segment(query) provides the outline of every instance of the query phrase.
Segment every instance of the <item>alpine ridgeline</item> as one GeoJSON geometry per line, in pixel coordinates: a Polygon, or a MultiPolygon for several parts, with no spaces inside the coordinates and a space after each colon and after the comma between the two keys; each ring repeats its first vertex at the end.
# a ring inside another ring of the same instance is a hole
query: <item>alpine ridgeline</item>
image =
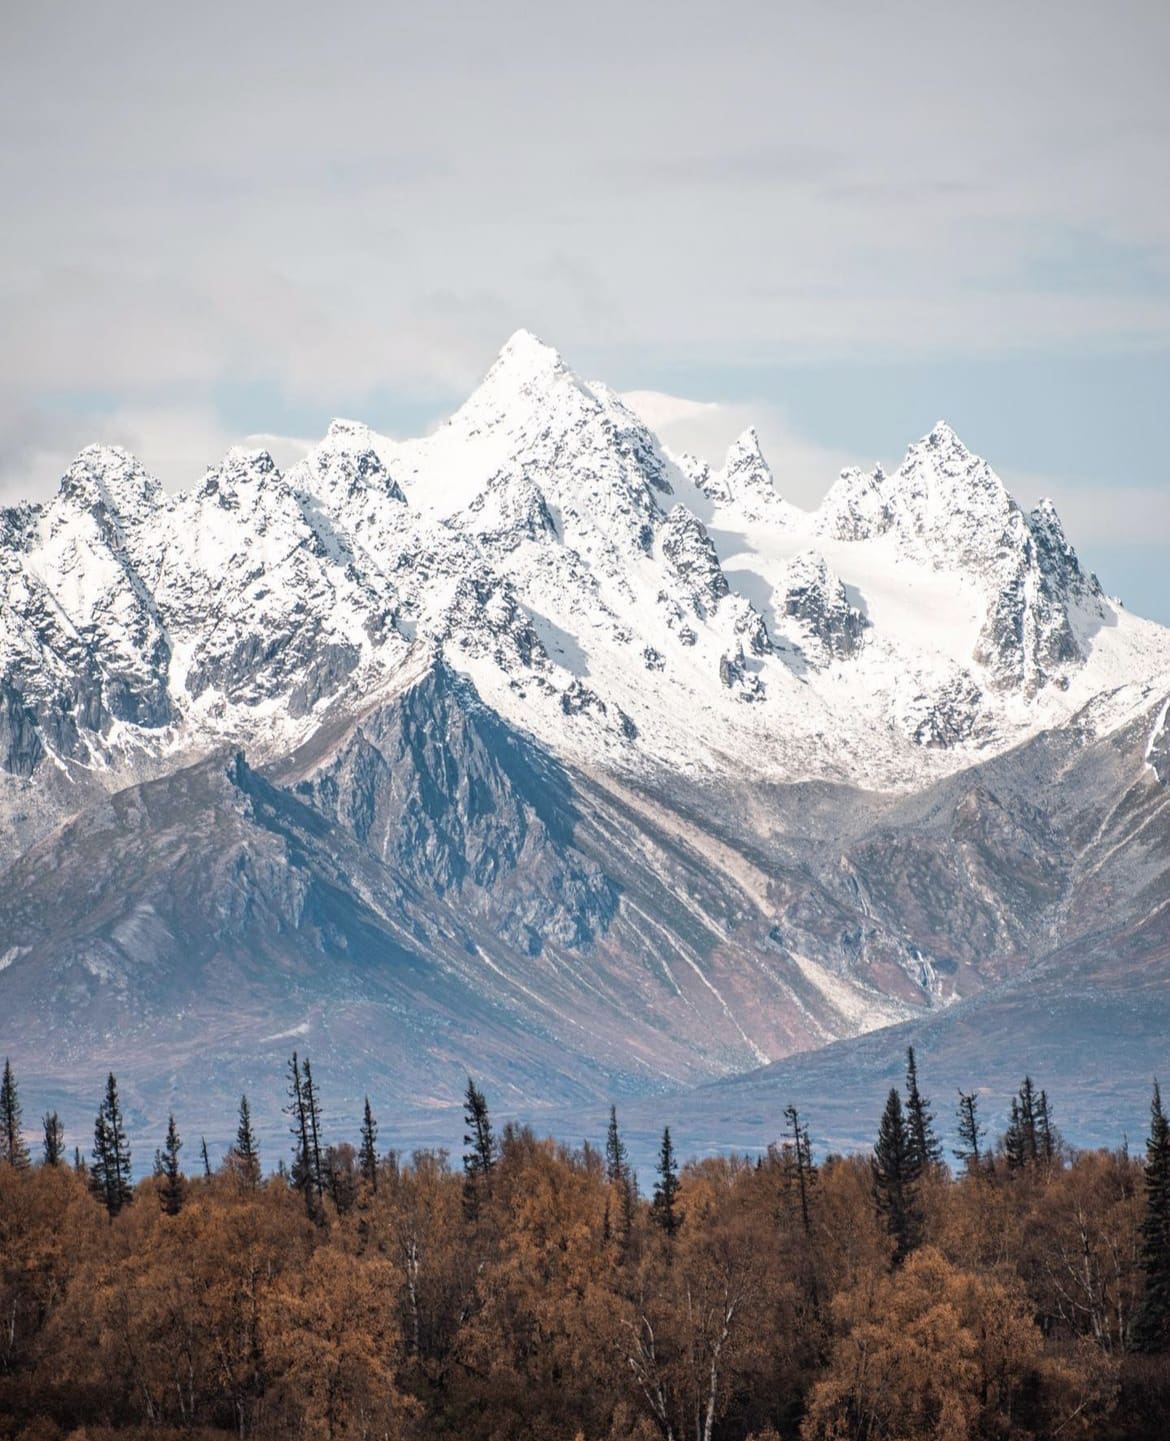
{"type": "Polygon", "coordinates": [[[283,474],[266,452],[235,450],[191,488],[171,496],[125,451],[92,446],[76,458],[52,502],[0,511],[0,1047],[63,1111],[117,1064],[134,1119],[157,1122],[179,1087],[212,1135],[241,1090],[278,1101],[280,1060],[292,1043],[312,1052],[340,1115],[379,1085],[406,1127],[458,1102],[469,1062],[507,1109],[589,1103],[726,1077],[900,1021],[981,1012],[968,997],[1027,996],[1028,977],[1058,973],[1085,990],[1170,977],[1169,631],[1124,612],[1082,568],[1050,503],[1025,514],[992,470],[940,422],[892,473],[845,471],[813,514],[786,503],[750,430],[718,471],[665,449],[618,395],[576,377],[554,351],[523,331],[510,339],[474,396],[434,435],[402,443],[345,420],[283,474]]]}

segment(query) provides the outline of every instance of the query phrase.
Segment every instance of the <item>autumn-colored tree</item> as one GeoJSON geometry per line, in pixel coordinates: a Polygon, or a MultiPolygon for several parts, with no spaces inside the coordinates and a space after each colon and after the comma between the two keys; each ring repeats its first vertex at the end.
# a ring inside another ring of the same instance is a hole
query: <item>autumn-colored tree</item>
{"type": "MultiPolygon", "coordinates": [[[[870,1158],[829,1156],[813,1171],[806,1127],[790,1109],[787,1138],[756,1161],[719,1156],[678,1168],[672,1152],[674,1234],[659,1223],[664,1210],[631,1194],[628,1245],[615,1244],[615,1160],[629,1168],[623,1145],[575,1150],[507,1124],[470,1225],[464,1209],[467,1174],[436,1151],[380,1160],[376,1188],[361,1179],[361,1156],[345,1142],[322,1150],[325,1202],[312,1214],[286,1172],[242,1184],[239,1157],[188,1188],[178,1215],[154,1203],[179,1142],[159,1150],[160,1179],[138,1183],[151,1203],[107,1209],[104,1190],[68,1166],[0,1167],[0,1437],[23,1441],[181,1441],[275,1441],[279,1437],[401,1437],[403,1441],[620,1441],[720,1441],[789,1437],[969,1441],[1124,1437],[1158,1441],[1170,1380],[1163,1354],[1123,1351],[1146,1288],[1149,1199],[1141,1165],[1123,1150],[1070,1153],[1055,1138],[1047,1160],[1041,1092],[1032,1091],[1037,1160],[1016,1168],[925,1169],[911,1190],[922,1241],[892,1270],[889,1212],[874,1205],[875,1167],[870,1158]]],[[[102,1118],[107,1133],[125,1130],[107,1092],[102,1118]]]]}
{"type": "Polygon", "coordinates": [[[391,1301],[399,1281],[390,1263],[375,1256],[349,1256],[328,1245],[315,1248],[303,1270],[285,1275],[264,1297],[261,1314],[264,1353],[271,1368],[272,1405],[288,1426],[287,1434],[330,1441],[348,1437],[401,1437],[413,1407],[397,1387],[395,1375],[399,1337],[391,1301]]]}
{"type": "Polygon", "coordinates": [[[613,1334],[615,1299],[604,1282],[611,1263],[602,1237],[602,1220],[607,1186],[598,1153],[575,1153],[550,1141],[538,1141],[528,1129],[508,1126],[493,1177],[491,1207],[499,1238],[481,1262],[455,1352],[465,1375],[463,1433],[466,1437],[526,1434],[550,1438],[573,1435],[578,1427],[590,1434],[605,1434],[616,1388],[622,1383],[620,1364],[605,1342],[613,1334]]]}
{"type": "MultiPolygon", "coordinates": [[[[0,1165],[0,1337],[0,1379],[12,1376],[35,1359],[37,1344],[45,1324],[72,1285],[85,1257],[100,1249],[107,1239],[102,1214],[89,1195],[85,1176],[67,1167],[14,1168],[0,1165]]],[[[3,1395],[0,1391],[0,1416],[4,1412],[3,1395]]]]}
{"type": "Polygon", "coordinates": [[[339,1215],[345,1216],[357,1203],[360,1177],[358,1154],[349,1142],[327,1146],[322,1160],[325,1188],[339,1215]]]}
{"type": "Polygon", "coordinates": [[[1007,1284],[958,1271],[932,1248],[922,1248],[889,1277],[875,1277],[869,1285],[837,1296],[832,1306],[836,1334],[826,1374],[813,1389],[801,1434],[804,1441],[964,1441],[981,1436],[1024,1436],[1043,1356],[1043,1337],[1029,1315],[1026,1299],[1007,1284]]]}
{"type": "Polygon", "coordinates": [[[646,1247],[623,1306],[618,1310],[620,1357],[635,1399],[663,1437],[709,1441],[737,1391],[750,1385],[761,1386],[772,1365],[766,1325],[780,1292],[778,1238],[768,1213],[751,1208],[752,1172],[742,1162],[714,1160],[686,1169],[679,1181],[679,1196],[688,1219],[672,1240],[663,1227],[655,1244],[646,1247]]]}
{"type": "Polygon", "coordinates": [[[1025,1192],[1015,1209],[1022,1223],[1012,1246],[1014,1270],[1028,1288],[1039,1320],[1049,1336],[1072,1339],[1090,1338],[1104,1355],[1121,1352],[1139,1299],[1140,1199],[1137,1168],[1124,1153],[1103,1151],[1076,1156],[1070,1165],[1038,1173],[1035,1189],[1025,1192]]]}
{"type": "Polygon", "coordinates": [[[420,1385],[445,1393],[454,1367],[453,1353],[461,1324],[472,1314],[480,1254],[466,1243],[461,1179],[450,1170],[445,1152],[417,1151],[408,1166],[390,1168],[371,1203],[366,1225],[369,1241],[393,1260],[403,1280],[398,1309],[407,1365],[420,1385]]]}

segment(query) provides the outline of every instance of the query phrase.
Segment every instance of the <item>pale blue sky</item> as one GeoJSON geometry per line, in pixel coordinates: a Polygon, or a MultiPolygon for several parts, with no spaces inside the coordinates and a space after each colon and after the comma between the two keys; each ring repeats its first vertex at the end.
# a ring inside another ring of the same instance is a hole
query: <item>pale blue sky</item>
{"type": "Polygon", "coordinates": [[[250,434],[315,436],[336,412],[397,432],[422,429],[463,397],[510,331],[523,324],[558,346],[578,369],[618,386],[721,402],[711,437],[757,415],[782,486],[805,504],[828,485],[838,461],[893,461],[941,415],[1029,501],[1051,492],[1087,562],[1134,608],[1170,622],[1170,406],[1170,98],[1164,77],[1170,8],[1152,3],[943,4],[593,4],[586,8],[464,4],[163,7],[113,2],[104,6],[26,5],[7,15],[0,67],[0,183],[8,200],[0,248],[0,497],[46,494],[78,446],[94,438],[132,444],[172,487],[193,478],[231,442],[250,434]]]}

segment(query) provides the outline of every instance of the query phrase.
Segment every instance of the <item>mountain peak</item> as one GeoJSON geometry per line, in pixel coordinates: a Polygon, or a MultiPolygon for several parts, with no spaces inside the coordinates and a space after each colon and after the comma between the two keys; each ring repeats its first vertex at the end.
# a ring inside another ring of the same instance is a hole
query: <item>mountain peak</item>
{"type": "Polygon", "coordinates": [[[729,447],[725,461],[725,469],[749,459],[763,463],[764,459],[758,433],[755,427],[750,425],[739,434],[729,447]]]}
{"type": "Polygon", "coordinates": [[[370,428],[363,422],[336,417],[330,422],[324,438],[325,443],[351,445],[355,443],[366,446],[370,440],[370,428]]]}
{"type": "Polygon", "coordinates": [[[95,444],[83,448],[61,480],[57,497],[87,509],[99,501],[118,514],[132,515],[159,502],[162,495],[162,486],[130,452],[119,446],[95,444]]]}
{"type": "Polygon", "coordinates": [[[249,478],[273,475],[279,476],[280,472],[272,455],[266,448],[251,448],[243,446],[233,446],[227,452],[221,467],[223,472],[239,478],[249,478]]]}
{"type": "Polygon", "coordinates": [[[518,386],[526,388],[536,382],[549,380],[568,371],[559,352],[526,329],[518,329],[510,337],[501,349],[486,378],[488,381],[506,378],[518,386]]]}
{"type": "Polygon", "coordinates": [[[270,452],[263,448],[253,449],[242,446],[233,446],[228,450],[219,464],[208,468],[199,487],[200,495],[218,494],[222,505],[227,496],[234,495],[243,487],[249,494],[253,493],[250,487],[256,487],[256,495],[270,482],[282,480],[281,474],[270,452]]]}
{"type": "Polygon", "coordinates": [[[921,443],[939,449],[951,449],[971,454],[952,427],[945,420],[939,419],[921,443]]]}
{"type": "Polygon", "coordinates": [[[775,488],[773,475],[762,450],[758,433],[754,426],[749,426],[732,443],[728,449],[722,471],[702,486],[712,498],[737,505],[749,520],[782,520],[786,518],[787,508],[775,488]]]}

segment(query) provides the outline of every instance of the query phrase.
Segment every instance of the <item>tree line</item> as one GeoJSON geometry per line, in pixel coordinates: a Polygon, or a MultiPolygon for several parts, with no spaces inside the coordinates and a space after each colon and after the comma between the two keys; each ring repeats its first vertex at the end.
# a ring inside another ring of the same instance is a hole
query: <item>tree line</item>
{"type": "Polygon", "coordinates": [[[66,1158],[60,1118],[45,1114],[35,1165],[10,1064],[0,1080],[0,1437],[33,1441],[284,1437],[568,1441],[880,1441],[1163,1437],[1170,1408],[1170,1129],[1156,1084],[1144,1158],[1125,1150],[1075,1151],[1061,1140],[1046,1093],[1024,1078],[1003,1135],[989,1141],[973,1091],[957,1097],[958,1144],[949,1167],[911,1050],[904,1088],[890,1090],[870,1155],[814,1157],[806,1123],[790,1105],[766,1154],[680,1162],[665,1128],[651,1192],[643,1196],[613,1108],[603,1146],[571,1148],[509,1123],[497,1134],[483,1089],[468,1079],[462,1165],[433,1149],[405,1156],[383,1146],[368,1097],[356,1142],[326,1140],[312,1062],[294,1053],[287,1068],[288,1151],[266,1175],[244,1096],[234,1143],[214,1165],[204,1142],[189,1174],[174,1115],[148,1178],[136,1183],[114,1075],[100,1098],[90,1156],[66,1158]]]}

